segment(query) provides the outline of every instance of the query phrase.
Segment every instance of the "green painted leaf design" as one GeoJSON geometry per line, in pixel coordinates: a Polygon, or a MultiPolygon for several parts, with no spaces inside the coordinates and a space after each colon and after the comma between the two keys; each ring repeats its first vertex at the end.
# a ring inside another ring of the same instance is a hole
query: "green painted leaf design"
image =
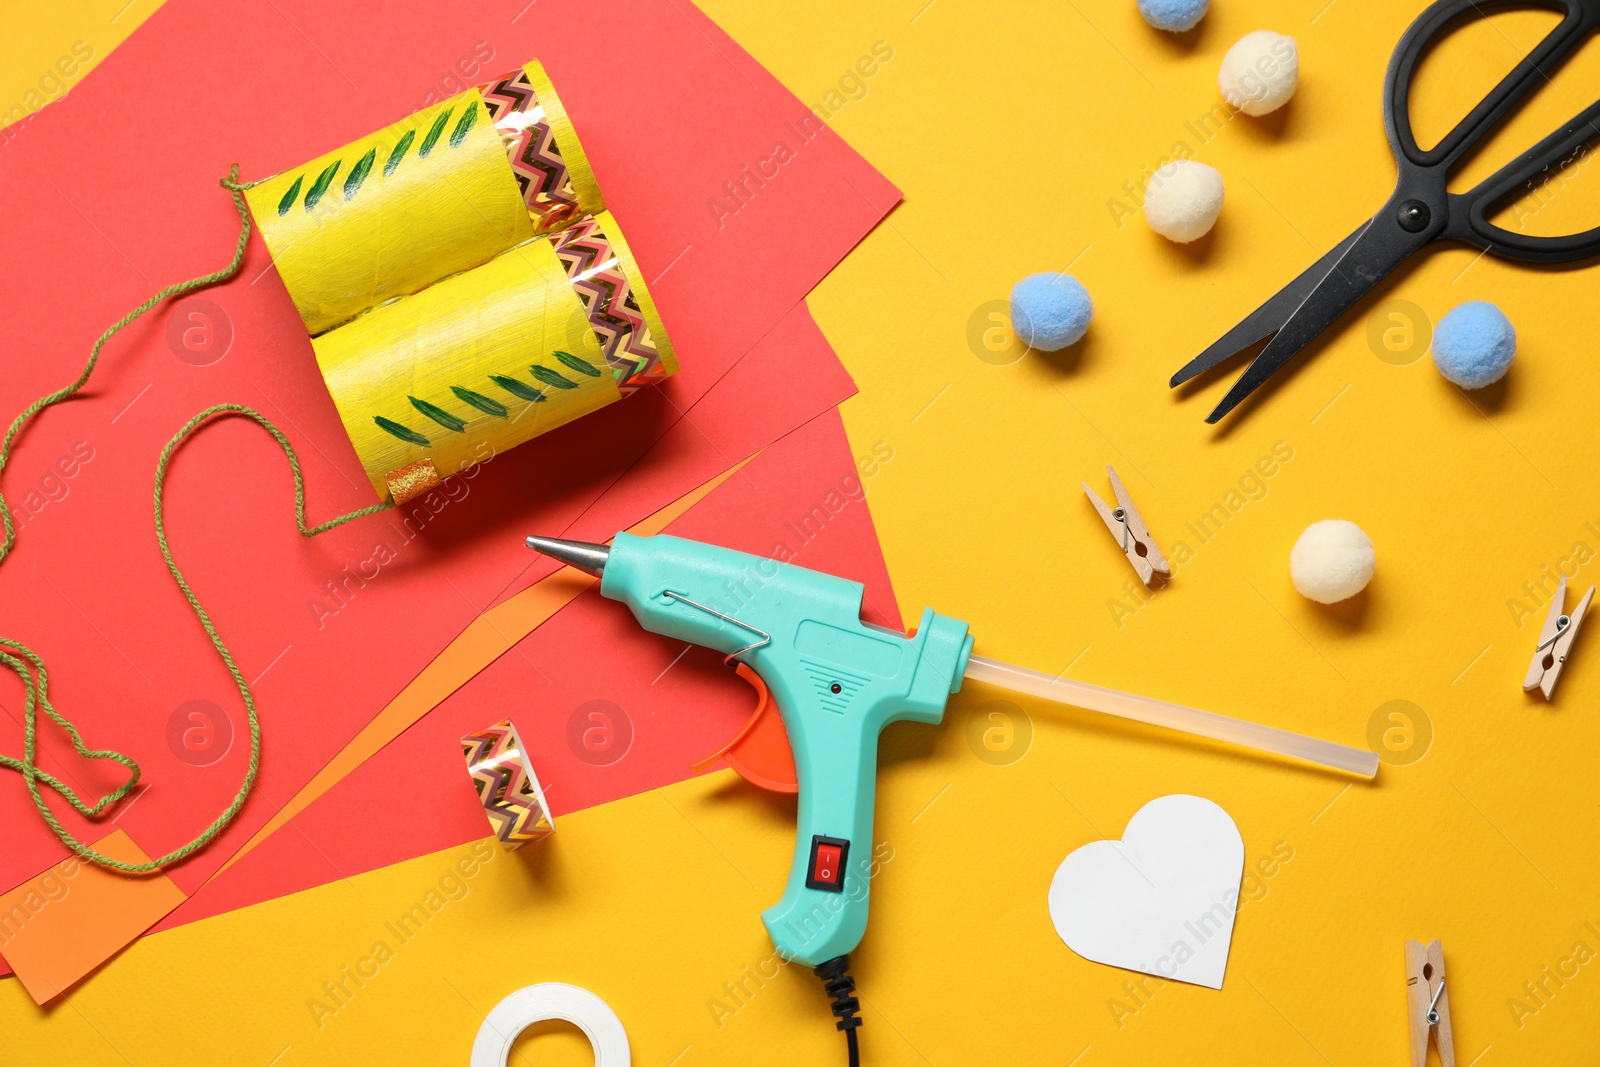
{"type": "Polygon", "coordinates": [[[383,173],[386,178],[391,175],[407,153],[414,140],[416,131],[413,129],[406,132],[391,152],[385,164],[383,173]]]}
{"type": "Polygon", "coordinates": [[[448,145],[452,148],[458,147],[476,123],[480,107],[474,103],[469,105],[449,137],[448,145]]]}
{"type": "Polygon", "coordinates": [[[430,153],[441,134],[454,108],[448,108],[437,117],[425,136],[419,148],[419,157],[425,157],[430,153]]]}
{"type": "Polygon", "coordinates": [[[304,203],[307,211],[311,211],[324,195],[331,184],[342,162],[341,160],[336,160],[321,172],[306,195],[304,203]]]}
{"type": "Polygon", "coordinates": [[[374,420],[377,426],[393,436],[413,444],[424,446],[428,446],[432,443],[427,437],[402,425],[381,416],[375,416],[374,420]]]}
{"type": "Polygon", "coordinates": [[[573,370],[591,377],[601,377],[601,372],[590,363],[570,353],[557,349],[553,354],[562,363],[573,370]]]}
{"type": "Polygon", "coordinates": [[[532,365],[531,370],[534,377],[548,385],[562,389],[576,389],[577,385],[570,381],[554,370],[538,365],[532,365]]]}
{"type": "Polygon", "coordinates": [[[278,216],[283,216],[288,212],[298,198],[302,185],[304,174],[298,176],[278,204],[278,216]]]}
{"type": "Polygon", "coordinates": [[[465,421],[445,410],[427,401],[408,395],[408,399],[417,411],[448,429],[457,432],[462,432],[466,425],[465,421]]]}
{"type": "Polygon", "coordinates": [[[516,379],[502,375],[490,375],[490,380],[500,387],[513,395],[525,400],[533,402],[545,402],[547,399],[543,392],[532,387],[516,379]]]}
{"type": "Polygon", "coordinates": [[[343,188],[345,201],[350,200],[359,189],[365,180],[375,160],[377,150],[375,146],[357,162],[345,180],[343,188]]]}
{"type": "Polygon", "coordinates": [[[481,411],[494,416],[504,418],[508,416],[508,408],[499,402],[469,389],[459,386],[451,386],[452,392],[457,398],[481,411]]]}

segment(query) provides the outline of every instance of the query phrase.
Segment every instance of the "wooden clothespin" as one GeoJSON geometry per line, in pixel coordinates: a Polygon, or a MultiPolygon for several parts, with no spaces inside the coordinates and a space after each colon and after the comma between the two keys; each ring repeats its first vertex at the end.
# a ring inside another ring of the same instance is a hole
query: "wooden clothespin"
{"type": "Polygon", "coordinates": [[[1119,507],[1112,509],[1085,483],[1081,483],[1083,489],[1140,578],[1147,585],[1154,584],[1157,577],[1163,581],[1171,577],[1170,566],[1145,525],[1139,513],[1130,500],[1123,484],[1112,467],[1108,465],[1107,469],[1119,507]]]}
{"type": "Polygon", "coordinates": [[[1567,579],[1563,574],[1551,603],[1543,629],[1524,682],[1524,689],[1528,692],[1541,691],[1546,701],[1551,698],[1596,587],[1591,586],[1570,614],[1564,612],[1567,579]]]}
{"type": "Polygon", "coordinates": [[[1405,947],[1408,992],[1411,1062],[1412,1067],[1425,1067],[1429,1038],[1433,1036],[1442,1067],[1456,1067],[1443,954],[1440,940],[1435,939],[1425,947],[1417,940],[1407,941],[1405,947]]]}

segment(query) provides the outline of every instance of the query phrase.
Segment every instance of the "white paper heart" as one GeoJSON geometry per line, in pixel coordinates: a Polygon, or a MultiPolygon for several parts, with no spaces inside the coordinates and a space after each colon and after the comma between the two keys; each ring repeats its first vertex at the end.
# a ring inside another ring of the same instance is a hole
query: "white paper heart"
{"type": "Polygon", "coordinates": [[[1180,794],[1156,798],[1132,816],[1120,841],[1095,841],[1070,853],[1056,871],[1048,895],[1049,912],[1058,934],[1075,953],[1097,962],[1220,990],[1230,947],[1244,860],[1243,841],[1230,815],[1209,799],[1180,794]]]}

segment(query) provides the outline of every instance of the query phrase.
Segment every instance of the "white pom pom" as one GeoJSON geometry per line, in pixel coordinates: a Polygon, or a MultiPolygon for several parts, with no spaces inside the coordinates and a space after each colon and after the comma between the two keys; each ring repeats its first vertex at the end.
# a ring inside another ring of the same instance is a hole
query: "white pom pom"
{"type": "Polygon", "coordinates": [[[1296,44],[1292,38],[1262,29],[1245,35],[1225,54],[1219,73],[1219,86],[1225,100],[1236,109],[1253,116],[1265,115],[1283,106],[1295,94],[1298,78],[1298,58],[1296,44]]]}
{"type": "Polygon", "coordinates": [[[1307,527],[1293,547],[1290,557],[1291,577],[1297,592],[1318,603],[1332,604],[1355,595],[1367,586],[1374,574],[1376,561],[1373,543],[1360,527],[1350,521],[1331,519],[1317,522],[1307,527]]]}
{"type": "Polygon", "coordinates": [[[1213,167],[1191,160],[1178,160],[1159,169],[1151,178],[1145,190],[1144,209],[1146,221],[1153,231],[1175,242],[1184,243],[1192,242],[1210,231],[1218,217],[1224,200],[1224,188],[1220,173],[1213,167]]]}

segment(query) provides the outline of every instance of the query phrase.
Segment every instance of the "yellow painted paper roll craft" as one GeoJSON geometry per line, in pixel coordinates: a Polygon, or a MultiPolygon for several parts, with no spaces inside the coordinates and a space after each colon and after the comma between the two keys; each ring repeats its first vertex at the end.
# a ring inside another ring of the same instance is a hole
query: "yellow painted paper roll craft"
{"type": "Polygon", "coordinates": [[[564,108],[539,63],[417,112],[399,123],[250,187],[246,195],[274,262],[313,340],[319,367],[355,449],[378,495],[401,503],[438,484],[441,479],[672,374],[678,369],[670,342],[633,256],[609,212],[564,108]]]}

